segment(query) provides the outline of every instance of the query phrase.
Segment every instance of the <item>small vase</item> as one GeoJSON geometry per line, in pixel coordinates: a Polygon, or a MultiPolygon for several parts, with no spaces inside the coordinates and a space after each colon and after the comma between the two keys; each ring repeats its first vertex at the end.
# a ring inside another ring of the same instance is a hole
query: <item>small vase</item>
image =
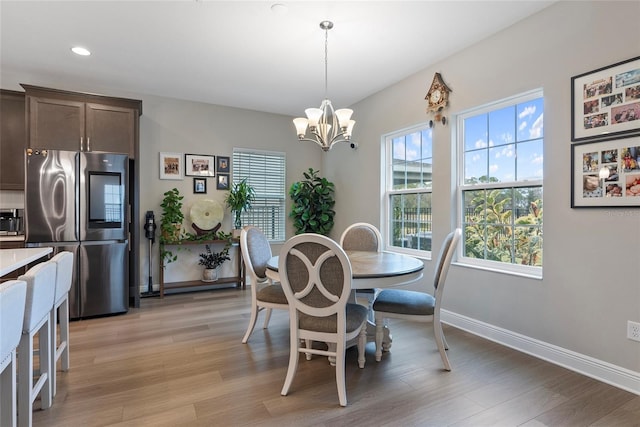
{"type": "Polygon", "coordinates": [[[218,279],[218,270],[219,269],[216,268],[212,269],[204,269],[203,272],[203,277],[202,281],[205,282],[210,282],[217,281],[218,279]]]}

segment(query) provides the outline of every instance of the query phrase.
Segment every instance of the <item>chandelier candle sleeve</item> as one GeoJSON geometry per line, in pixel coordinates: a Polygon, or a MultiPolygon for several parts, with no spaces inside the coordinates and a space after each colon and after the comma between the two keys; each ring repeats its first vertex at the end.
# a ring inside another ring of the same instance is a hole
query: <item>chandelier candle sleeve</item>
{"type": "Polygon", "coordinates": [[[322,102],[320,108],[309,108],[305,110],[306,118],[297,118],[293,120],[299,140],[315,142],[325,151],[330,150],[335,143],[346,142],[350,141],[355,121],[350,118],[354,111],[350,109],[339,109],[334,111],[331,101],[327,97],[327,85],[328,30],[333,28],[333,23],[329,21],[322,21],[319,27],[325,31],[325,98],[322,102]],[[307,128],[309,132],[307,135],[307,128]]]}

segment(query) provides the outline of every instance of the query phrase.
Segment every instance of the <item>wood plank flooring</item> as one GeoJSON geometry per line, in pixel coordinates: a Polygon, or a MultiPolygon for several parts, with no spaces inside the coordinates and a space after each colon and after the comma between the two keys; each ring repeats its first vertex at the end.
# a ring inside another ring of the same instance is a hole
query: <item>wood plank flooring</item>
{"type": "Polygon", "coordinates": [[[247,345],[240,344],[249,316],[250,290],[220,289],[141,300],[141,309],[133,309],[125,315],[71,322],[71,371],[58,373],[58,390],[52,408],[34,411],[34,426],[356,426],[640,426],[640,396],[627,392],[450,327],[445,326],[452,372],[444,371],[430,330],[423,325],[400,321],[390,323],[394,340],[390,353],[385,353],[381,362],[374,362],[375,343],[367,344],[366,365],[362,370],[357,367],[356,348],[347,351],[347,408],[339,407],[334,371],[325,358],[316,356],[309,362],[302,357],[290,394],[284,397],[280,395],[288,364],[288,312],[275,310],[268,330],[262,330],[263,313],[247,345]]]}

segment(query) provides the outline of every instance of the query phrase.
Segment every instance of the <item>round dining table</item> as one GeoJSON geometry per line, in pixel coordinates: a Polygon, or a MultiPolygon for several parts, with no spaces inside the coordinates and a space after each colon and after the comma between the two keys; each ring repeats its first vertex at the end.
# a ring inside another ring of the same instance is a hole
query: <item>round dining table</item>
{"type": "MultiPolygon", "coordinates": [[[[411,256],[403,254],[388,252],[345,251],[351,264],[352,270],[352,289],[363,289],[391,287],[405,285],[419,280],[423,275],[424,265],[423,261],[411,256]]],[[[279,281],[278,266],[279,256],[273,256],[268,260],[266,275],[274,281],[279,281]]]]}

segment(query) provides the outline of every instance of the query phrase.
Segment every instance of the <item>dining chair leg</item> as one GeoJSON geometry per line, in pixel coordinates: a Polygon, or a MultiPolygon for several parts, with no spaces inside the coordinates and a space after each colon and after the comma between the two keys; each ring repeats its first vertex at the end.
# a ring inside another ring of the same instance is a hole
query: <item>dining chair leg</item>
{"type": "Polygon", "coordinates": [[[364,368],[365,364],[365,349],[367,338],[367,331],[366,327],[367,323],[365,323],[361,328],[358,339],[358,360],[359,368],[364,368]]]}
{"type": "Polygon", "coordinates": [[[345,373],[345,355],[346,349],[345,342],[338,342],[336,349],[336,381],[340,405],[343,406],[347,406],[346,390],[345,373]]]}
{"type": "Polygon", "coordinates": [[[297,369],[299,357],[300,342],[296,333],[296,329],[292,327],[290,334],[290,355],[288,368],[284,384],[280,394],[285,397],[288,393],[297,369]]]}
{"type": "Polygon", "coordinates": [[[381,361],[382,353],[382,344],[384,333],[384,319],[381,317],[376,317],[375,321],[376,326],[375,343],[376,343],[375,358],[377,362],[381,361]]]}
{"type": "MultiPolygon", "coordinates": [[[[305,346],[307,349],[311,349],[313,344],[313,341],[308,339],[306,340],[305,341],[305,346]]],[[[312,358],[312,354],[310,353],[306,353],[305,356],[306,356],[306,360],[311,360],[312,358]]]]}
{"type": "Polygon", "coordinates": [[[446,371],[451,371],[451,367],[445,350],[444,339],[442,328],[441,324],[438,322],[434,322],[433,327],[434,325],[434,333],[436,344],[438,349],[446,371]]]}
{"type": "Polygon", "coordinates": [[[266,308],[265,318],[264,322],[263,329],[267,329],[269,324],[272,312],[272,309],[270,308],[266,308]]]}
{"type": "Polygon", "coordinates": [[[257,305],[254,304],[251,309],[251,315],[247,329],[243,338],[242,341],[243,344],[246,344],[255,327],[257,319],[258,311],[259,313],[260,309],[257,305]]]}

